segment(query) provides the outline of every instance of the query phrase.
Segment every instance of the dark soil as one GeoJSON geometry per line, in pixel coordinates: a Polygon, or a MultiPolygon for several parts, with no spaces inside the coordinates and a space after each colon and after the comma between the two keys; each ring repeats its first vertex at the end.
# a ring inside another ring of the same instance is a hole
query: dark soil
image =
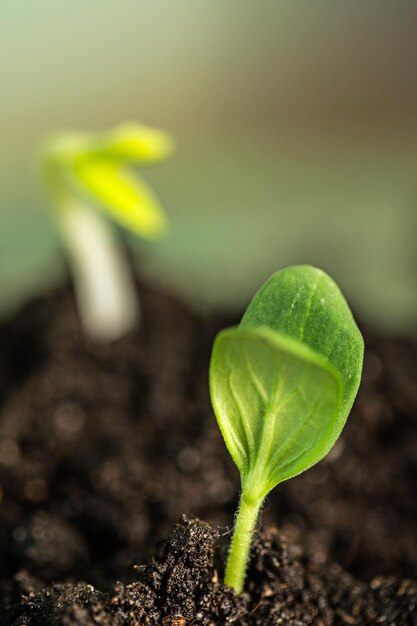
{"type": "Polygon", "coordinates": [[[265,531],[256,541],[248,574],[246,593],[238,596],[219,582],[215,559],[219,536],[207,523],[183,518],[162,547],[157,557],[148,565],[138,567],[134,582],[129,584],[117,583],[110,593],[104,593],[87,584],[57,584],[46,590],[41,588],[26,575],[20,575],[19,582],[23,595],[22,603],[10,611],[9,616],[15,626],[44,626],[60,624],[67,626],[89,625],[114,626],[152,624],[164,624],[172,626],[227,624],[262,626],[280,624],[290,626],[316,625],[321,626],[368,624],[412,625],[416,623],[417,583],[392,579],[376,578],[369,584],[360,583],[338,566],[320,566],[308,560],[297,547],[290,544],[277,531],[265,531]]]}
{"type": "Polygon", "coordinates": [[[142,284],[140,290],[143,309],[143,330],[111,346],[87,346],[80,331],[71,291],[68,287],[28,304],[0,327],[0,572],[2,607],[18,603],[0,619],[0,624],[63,625],[158,624],[177,613],[188,619],[187,624],[396,624],[417,624],[417,586],[403,579],[417,577],[417,382],[416,378],[417,346],[414,342],[365,337],[367,348],[364,377],[357,403],[342,436],[327,459],[302,476],[280,486],[269,498],[263,516],[263,527],[279,523],[282,534],[265,531],[256,544],[245,595],[238,598],[219,583],[216,572],[222,569],[221,549],[213,551],[215,545],[228,543],[204,523],[184,521],[176,528],[157,561],[150,561],[156,542],[169,532],[181,514],[195,515],[225,529],[232,521],[238,494],[238,476],[226,452],[210,408],[207,386],[207,371],[212,341],[217,331],[234,320],[197,315],[172,296],[142,284]],[[68,579],[88,581],[89,585],[67,583],[68,579]],[[132,564],[149,562],[149,566],[134,570],[132,564]],[[54,581],[62,584],[41,589],[54,581]]]}

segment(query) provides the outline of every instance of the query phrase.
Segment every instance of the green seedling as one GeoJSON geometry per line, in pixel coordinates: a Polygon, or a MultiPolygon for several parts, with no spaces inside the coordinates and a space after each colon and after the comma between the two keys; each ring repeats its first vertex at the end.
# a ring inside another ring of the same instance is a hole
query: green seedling
{"type": "Polygon", "coordinates": [[[337,440],[349,414],[360,383],[363,357],[363,339],[344,297],[335,283],[325,272],[310,266],[293,266],[276,273],[262,286],[249,305],[239,326],[221,331],[215,340],[210,367],[210,393],[215,414],[227,447],[240,473],[242,490],[226,570],[225,583],[240,593],[243,588],[252,536],[263,501],[269,492],[280,483],[305,471],[323,458],[337,440]]]}
{"type": "Polygon", "coordinates": [[[42,146],[41,158],[45,182],[50,195],[55,220],[72,272],[81,319],[86,333],[90,338],[105,340],[117,339],[136,325],[139,319],[139,307],[127,263],[115,233],[107,218],[139,236],[151,239],[161,236],[166,230],[166,218],[157,198],[142,179],[130,169],[134,165],[147,165],[165,159],[172,151],[172,140],[165,132],[130,122],[104,133],[64,132],[49,138],[42,146]]]}

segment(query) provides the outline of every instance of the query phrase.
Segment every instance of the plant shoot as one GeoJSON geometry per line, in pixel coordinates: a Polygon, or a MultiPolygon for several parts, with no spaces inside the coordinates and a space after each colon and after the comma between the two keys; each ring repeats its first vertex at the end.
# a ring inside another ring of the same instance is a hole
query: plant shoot
{"type": "Polygon", "coordinates": [[[157,198],[142,179],[131,171],[129,166],[150,164],[164,159],[172,152],[172,141],[165,132],[130,122],[105,133],[65,132],[51,137],[44,143],[41,153],[45,182],[50,195],[55,220],[72,272],[81,319],[86,333],[93,339],[110,340],[119,338],[134,327],[139,317],[139,307],[131,279],[127,261],[122,253],[118,240],[106,217],[137,235],[151,239],[161,236],[166,228],[166,218],[157,198]]]}
{"type": "Polygon", "coordinates": [[[225,583],[240,593],[243,588],[253,531],[265,497],[278,484],[303,472],[321,460],[330,450],[339,436],[349,414],[360,383],[363,357],[363,339],[344,297],[335,283],[325,272],[310,266],[293,266],[276,273],[262,286],[249,305],[239,326],[221,331],[215,340],[210,367],[210,393],[215,414],[227,447],[241,475],[241,496],[226,570],[225,583]]]}

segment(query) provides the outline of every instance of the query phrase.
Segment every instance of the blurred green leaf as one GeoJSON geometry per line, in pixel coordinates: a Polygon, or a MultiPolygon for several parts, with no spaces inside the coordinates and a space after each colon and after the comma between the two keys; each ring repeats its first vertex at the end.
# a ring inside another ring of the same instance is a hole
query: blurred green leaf
{"type": "Polygon", "coordinates": [[[146,183],[137,176],[133,175],[115,163],[97,159],[79,159],[73,166],[74,183],[79,185],[89,195],[91,200],[96,201],[114,220],[134,233],[149,238],[153,238],[165,232],[167,225],[166,218],[158,200],[146,183]]]}
{"type": "Polygon", "coordinates": [[[125,123],[108,132],[96,133],[65,132],[51,137],[44,143],[43,152],[50,187],[55,194],[56,206],[58,211],[62,203],[67,203],[68,193],[82,194],[101,209],[105,210],[112,219],[135,234],[150,239],[160,236],[166,231],[167,221],[163,210],[156,196],[136,172],[130,171],[127,165],[134,163],[142,165],[154,163],[164,159],[172,152],[173,142],[168,134],[160,130],[134,123],[125,123]]]}

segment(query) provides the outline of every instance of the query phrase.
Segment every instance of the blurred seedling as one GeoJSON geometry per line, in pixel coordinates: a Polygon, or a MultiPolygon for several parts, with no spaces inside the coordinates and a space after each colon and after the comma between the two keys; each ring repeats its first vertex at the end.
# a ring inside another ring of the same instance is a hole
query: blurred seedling
{"type": "Polygon", "coordinates": [[[240,593],[243,589],[252,536],[263,501],[269,492],[280,483],[301,473],[320,461],[330,450],[339,436],[349,414],[360,383],[364,348],[362,337],[346,301],[334,281],[325,272],[310,266],[293,266],[276,273],[262,286],[249,305],[239,326],[221,331],[215,339],[210,368],[210,393],[215,414],[227,447],[241,475],[241,497],[226,568],[225,583],[240,593]]]}
{"type": "Polygon", "coordinates": [[[44,177],[51,201],[54,217],[73,277],[80,316],[86,335],[94,340],[111,340],[118,339],[137,325],[140,319],[140,308],[127,261],[111,221],[137,235],[149,239],[156,239],[165,233],[167,224],[165,215],[156,196],[141,178],[131,170],[132,166],[148,165],[163,160],[173,151],[172,139],[165,132],[135,123],[126,123],[108,132],[98,133],[76,132],[63,132],[47,139],[40,150],[44,177]]]}

